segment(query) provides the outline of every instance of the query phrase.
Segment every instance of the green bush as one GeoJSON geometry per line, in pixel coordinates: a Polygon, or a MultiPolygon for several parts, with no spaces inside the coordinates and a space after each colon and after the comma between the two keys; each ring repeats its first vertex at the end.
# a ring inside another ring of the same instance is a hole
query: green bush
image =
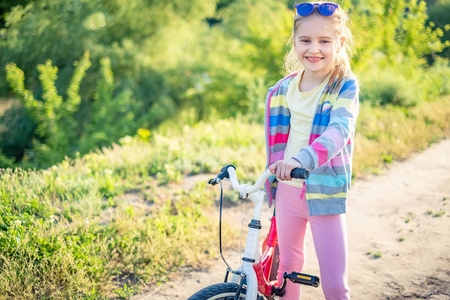
{"type": "Polygon", "coordinates": [[[396,72],[390,71],[381,71],[375,69],[367,73],[369,74],[361,77],[361,101],[370,103],[374,106],[382,106],[391,105],[405,107],[410,107],[415,105],[421,100],[419,91],[415,85],[413,80],[409,80],[396,72]]]}
{"type": "Polygon", "coordinates": [[[447,43],[446,47],[440,55],[450,59],[450,43],[449,45],[450,37],[450,21],[449,17],[450,5],[450,0],[438,0],[429,7],[428,12],[429,18],[428,23],[434,25],[434,26],[443,30],[443,34],[440,38],[442,43],[447,43]]]}
{"type": "Polygon", "coordinates": [[[446,95],[450,94],[450,86],[449,82],[450,74],[450,66],[449,59],[443,59],[438,57],[431,66],[423,70],[422,79],[423,77],[422,85],[429,97],[436,97],[440,95],[446,95]]]}
{"type": "Polygon", "coordinates": [[[447,80],[450,76],[450,65],[448,60],[438,57],[432,65],[419,68],[412,68],[407,64],[399,66],[396,68],[387,68],[381,69],[376,66],[373,66],[364,70],[358,70],[357,74],[361,82],[361,101],[369,103],[373,106],[379,106],[392,105],[406,108],[417,105],[420,101],[432,101],[441,96],[449,95],[450,91],[450,87],[447,80]]]}
{"type": "Polygon", "coordinates": [[[25,88],[25,77],[23,71],[14,64],[8,64],[6,68],[7,74],[7,79],[10,83],[13,90],[18,96],[27,113],[33,120],[36,125],[36,133],[38,138],[34,141],[32,146],[34,153],[30,154],[30,159],[34,161],[38,166],[48,166],[60,160],[66,155],[72,152],[72,143],[78,138],[77,133],[78,128],[74,115],[79,109],[81,98],[78,93],[81,81],[90,65],[89,54],[85,53],[84,57],[80,61],[75,63],[76,67],[70,83],[67,90],[67,98],[65,99],[59,95],[55,83],[58,72],[58,68],[53,66],[49,59],[45,65],[38,65],[39,76],[42,86],[42,99],[35,99],[33,92],[25,88]]]}
{"type": "MultiPolygon", "coordinates": [[[[13,103],[0,114],[0,151],[8,158],[12,161],[20,161],[25,154],[26,150],[30,148],[31,146],[32,139],[36,126],[33,120],[28,116],[24,107],[18,101],[10,100],[13,103]]],[[[12,165],[7,165],[3,162],[0,162],[0,167],[10,166],[12,165]]]]}
{"type": "MultiPolygon", "coordinates": [[[[76,67],[65,99],[58,93],[55,82],[58,74],[58,69],[49,61],[44,65],[38,65],[43,90],[42,99],[35,99],[32,92],[24,87],[25,80],[23,71],[14,64],[7,65],[7,78],[18,97],[24,108],[18,105],[19,113],[20,127],[25,127],[21,136],[14,135],[8,140],[10,133],[7,128],[17,124],[9,125],[8,120],[15,116],[8,109],[0,120],[5,119],[6,130],[2,131],[0,126],[0,149],[8,149],[9,143],[17,143],[13,146],[25,139],[14,151],[26,151],[22,164],[32,163],[35,167],[47,167],[59,161],[66,156],[72,157],[78,153],[84,154],[95,148],[107,146],[130,132],[136,132],[140,123],[135,117],[135,112],[141,108],[140,104],[135,101],[131,90],[123,90],[119,93],[115,93],[114,79],[109,58],[103,58],[101,62],[100,78],[95,82],[96,88],[93,101],[87,107],[81,108],[81,97],[79,93],[80,83],[84,76],[86,70],[91,65],[87,51],[80,61],[75,63],[76,67]],[[32,120],[24,123],[23,119],[27,120],[29,115],[32,120]],[[83,114],[82,120],[78,117],[83,114]],[[26,127],[29,122],[32,126],[26,127]]],[[[9,152],[4,151],[7,156],[12,156],[9,152]]]]}

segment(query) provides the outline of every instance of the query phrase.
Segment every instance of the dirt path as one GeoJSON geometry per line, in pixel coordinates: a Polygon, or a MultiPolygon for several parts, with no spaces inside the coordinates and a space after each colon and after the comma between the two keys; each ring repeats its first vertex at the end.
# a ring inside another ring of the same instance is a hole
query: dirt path
{"type": "MultiPolygon", "coordinates": [[[[450,200],[450,138],[435,145],[403,162],[394,162],[379,175],[357,180],[353,186],[347,216],[349,232],[349,273],[352,299],[450,299],[450,209],[447,204],[450,200]]],[[[223,281],[225,266],[222,261],[218,259],[209,270],[184,274],[171,281],[132,298],[136,300],[145,300],[186,299],[196,291],[211,284],[223,281]]],[[[304,271],[311,274],[320,274],[310,234],[307,241],[308,255],[304,271]]],[[[244,204],[225,213],[225,218],[233,218],[240,224],[242,220],[248,221],[252,207],[244,204]]],[[[322,290],[306,287],[303,290],[302,300],[323,299],[322,290]]],[[[234,269],[239,263],[239,252],[224,254],[234,269]]],[[[268,227],[268,218],[271,213],[267,207],[263,213],[263,230],[268,227]]]]}

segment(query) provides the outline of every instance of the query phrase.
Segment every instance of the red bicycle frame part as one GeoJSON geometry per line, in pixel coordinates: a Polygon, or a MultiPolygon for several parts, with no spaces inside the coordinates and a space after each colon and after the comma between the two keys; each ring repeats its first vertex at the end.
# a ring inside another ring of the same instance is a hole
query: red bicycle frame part
{"type": "Polygon", "coordinates": [[[268,234],[263,243],[262,248],[262,254],[259,262],[254,264],[253,267],[256,273],[258,280],[258,291],[263,294],[268,296],[272,294],[272,287],[277,285],[276,278],[276,274],[271,277],[271,273],[278,270],[272,270],[274,263],[274,259],[278,261],[278,257],[274,257],[279,253],[275,251],[278,246],[278,242],[276,226],[276,218],[274,215],[271,219],[271,225],[268,234]]]}

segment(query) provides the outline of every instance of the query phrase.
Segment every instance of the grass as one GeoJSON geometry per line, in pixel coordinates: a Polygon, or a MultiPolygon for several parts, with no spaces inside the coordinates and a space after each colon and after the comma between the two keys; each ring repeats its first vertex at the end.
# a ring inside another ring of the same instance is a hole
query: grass
{"type": "MultiPolygon", "coordinates": [[[[214,124],[203,123],[177,128],[165,127],[153,132],[142,130],[134,137],[124,137],[119,143],[75,159],[68,159],[46,170],[0,170],[0,283],[0,299],[97,299],[126,298],[139,291],[142,286],[167,281],[181,266],[195,268],[203,265],[206,258],[217,257],[217,221],[207,217],[217,195],[217,189],[208,188],[203,181],[185,189],[180,188],[181,181],[189,175],[218,172],[223,165],[234,164],[242,181],[251,181],[264,170],[265,158],[263,126],[239,119],[219,120],[214,124]]],[[[407,110],[393,107],[381,108],[362,105],[357,131],[354,171],[355,178],[368,172],[375,173],[388,163],[408,156],[449,135],[450,97],[444,97],[434,102],[425,102],[407,110]]],[[[381,253],[373,253],[375,258],[381,257],[381,253]]]]}
{"type": "Polygon", "coordinates": [[[450,126],[447,121],[450,119],[450,111],[447,106],[450,104],[450,95],[431,102],[420,102],[417,106],[409,108],[393,107],[372,107],[366,104],[361,105],[359,120],[357,127],[357,134],[355,145],[355,156],[353,162],[353,168],[354,176],[357,177],[368,172],[377,174],[385,165],[390,163],[394,160],[399,160],[407,158],[413,152],[422,151],[430,145],[450,135],[450,126]]]}
{"type": "Polygon", "coordinates": [[[436,218],[437,217],[441,217],[446,215],[446,211],[442,209],[441,209],[437,212],[433,212],[433,210],[429,209],[428,209],[426,213],[428,215],[430,215],[436,218]]]}
{"type": "Polygon", "coordinates": [[[230,121],[220,121],[218,125],[227,125],[217,129],[207,124],[200,124],[196,127],[186,128],[175,138],[155,133],[144,141],[141,136],[123,138],[121,144],[72,160],[67,160],[46,170],[4,170],[0,172],[0,207],[0,281],[5,283],[0,286],[0,299],[14,298],[23,299],[36,297],[54,299],[122,298],[138,291],[140,285],[164,281],[182,265],[197,267],[204,258],[216,248],[216,222],[206,218],[207,207],[212,207],[216,191],[201,183],[188,190],[173,187],[183,176],[219,170],[221,166],[229,162],[240,166],[240,175],[246,178],[255,174],[257,164],[260,169],[263,164],[249,158],[256,154],[263,159],[262,150],[256,150],[254,139],[262,136],[252,136],[251,124],[236,123],[235,131],[229,130],[230,121]],[[238,130],[250,133],[242,139],[237,134],[238,130]],[[220,151],[220,144],[229,145],[220,151]]]}
{"type": "Polygon", "coordinates": [[[410,221],[416,217],[416,215],[414,213],[410,212],[407,213],[408,217],[405,218],[405,223],[407,223],[412,222],[410,221]]]}
{"type": "Polygon", "coordinates": [[[366,251],[366,255],[370,256],[370,258],[374,259],[378,259],[382,257],[382,253],[379,251],[372,252],[374,251],[368,251],[367,253],[366,251]]]}

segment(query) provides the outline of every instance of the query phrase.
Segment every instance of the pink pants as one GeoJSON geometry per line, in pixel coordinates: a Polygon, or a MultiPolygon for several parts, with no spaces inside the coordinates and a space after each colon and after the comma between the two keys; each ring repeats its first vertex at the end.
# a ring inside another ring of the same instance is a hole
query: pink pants
{"type": "MultiPolygon", "coordinates": [[[[305,190],[279,182],[276,197],[276,221],[280,252],[280,263],[278,273],[279,284],[281,284],[284,272],[292,273],[292,271],[301,272],[305,259],[305,240],[307,225],[309,221],[319,264],[321,285],[326,299],[350,299],[348,281],[348,263],[347,232],[345,216],[341,215],[310,216],[304,194],[305,190]]],[[[287,280],[286,293],[282,300],[299,300],[302,286],[287,280]]]]}

